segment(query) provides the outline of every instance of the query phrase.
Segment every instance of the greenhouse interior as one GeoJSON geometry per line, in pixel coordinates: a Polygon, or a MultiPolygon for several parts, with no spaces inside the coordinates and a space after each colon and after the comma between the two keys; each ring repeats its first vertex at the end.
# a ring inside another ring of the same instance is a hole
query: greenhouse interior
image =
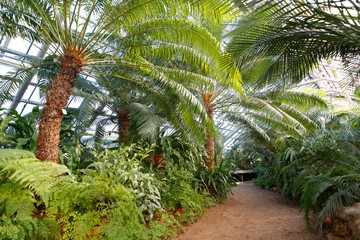
{"type": "Polygon", "coordinates": [[[356,0],[121,0],[0,0],[0,239],[134,239],[225,240],[360,239],[360,2],[356,0]]]}

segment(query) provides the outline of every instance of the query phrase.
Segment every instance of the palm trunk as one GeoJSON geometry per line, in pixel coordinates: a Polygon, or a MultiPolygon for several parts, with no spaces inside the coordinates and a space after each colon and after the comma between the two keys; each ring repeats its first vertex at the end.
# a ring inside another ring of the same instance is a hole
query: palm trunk
{"type": "Polygon", "coordinates": [[[214,164],[214,138],[211,136],[207,136],[205,145],[207,156],[205,156],[206,165],[209,171],[209,172],[213,172],[214,164]]]}
{"type": "MultiPolygon", "coordinates": [[[[215,155],[214,150],[214,139],[211,135],[209,131],[207,131],[206,134],[206,140],[205,147],[206,151],[205,162],[209,172],[211,173],[213,172],[214,164],[214,159],[215,155]]],[[[206,108],[208,117],[211,119],[213,118],[214,106],[213,101],[214,97],[215,96],[209,93],[205,93],[203,94],[202,95],[203,101],[206,108]]]]}
{"type": "Polygon", "coordinates": [[[128,111],[120,110],[118,112],[118,132],[119,136],[118,140],[120,143],[129,141],[129,133],[130,135],[129,127],[129,123],[130,119],[128,111]]]}
{"type": "Polygon", "coordinates": [[[46,102],[42,111],[41,120],[39,126],[39,133],[37,143],[37,148],[36,157],[42,161],[49,161],[59,163],[59,135],[61,128],[61,122],[63,118],[66,105],[74,86],[76,79],[82,68],[83,63],[81,58],[74,51],[65,55],[61,61],[59,71],[51,85],[51,89],[46,93],[46,102]]]}

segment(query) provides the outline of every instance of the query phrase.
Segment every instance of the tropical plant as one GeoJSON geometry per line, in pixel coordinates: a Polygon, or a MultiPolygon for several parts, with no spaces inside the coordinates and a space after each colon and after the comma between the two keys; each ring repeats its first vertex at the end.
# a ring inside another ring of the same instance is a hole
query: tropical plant
{"type": "Polygon", "coordinates": [[[243,131],[239,138],[238,143],[239,147],[252,149],[256,148],[260,151],[262,155],[267,156],[273,155],[274,151],[274,142],[279,136],[286,135],[300,137],[310,133],[321,127],[321,125],[303,112],[320,111],[328,108],[325,101],[319,97],[309,94],[293,91],[289,91],[269,90],[265,89],[261,91],[251,92],[247,94],[249,101],[241,101],[236,105],[224,110],[225,117],[235,126],[243,131]],[[260,150],[265,147],[267,149],[260,150]]]}
{"type": "Polygon", "coordinates": [[[236,170],[232,164],[228,161],[224,157],[214,168],[212,173],[199,168],[196,174],[196,178],[201,182],[203,187],[214,197],[220,202],[226,199],[229,193],[232,193],[232,187],[236,186],[235,180],[231,173],[236,170]]]}
{"type": "MultiPolygon", "coordinates": [[[[135,78],[122,75],[112,71],[108,71],[105,67],[122,67],[132,69],[140,74],[155,77],[157,86],[169,92],[176,92],[194,105],[195,109],[207,119],[206,114],[201,105],[188,90],[154,70],[153,66],[138,55],[163,56],[177,52],[184,53],[197,50],[199,54],[206,52],[218,59],[223,56],[218,47],[219,45],[206,30],[192,23],[188,18],[181,20],[174,18],[175,13],[184,14],[189,12],[189,4],[178,5],[178,1],[166,1],[158,0],[149,4],[143,1],[113,2],[103,0],[69,1],[26,0],[14,2],[10,0],[6,0],[3,4],[7,12],[18,19],[17,24],[26,25],[23,36],[35,37],[39,41],[46,45],[51,51],[59,70],[47,94],[39,129],[37,152],[37,157],[42,160],[58,162],[58,153],[59,133],[65,107],[79,74],[84,74],[100,80],[99,75],[110,75],[119,79],[149,89],[153,88],[148,83],[135,78]],[[185,47],[189,44],[193,45],[191,48],[185,47]]],[[[206,14],[213,14],[213,11],[205,11],[206,14]]]]}
{"type": "MultiPolygon", "coordinates": [[[[167,70],[170,74],[177,76],[187,76],[187,78],[179,77],[176,79],[194,92],[202,102],[204,107],[206,110],[207,117],[212,121],[216,112],[220,112],[220,110],[230,102],[224,102],[224,96],[230,92],[231,92],[233,99],[246,98],[240,83],[241,83],[241,77],[239,71],[234,66],[228,70],[232,72],[237,79],[234,80],[223,74],[215,74],[204,72],[201,68],[194,66],[188,66],[180,62],[173,61],[172,65],[176,69],[171,71],[167,70]]],[[[205,138],[204,147],[206,151],[203,158],[210,172],[211,172],[215,165],[215,145],[220,142],[217,137],[219,134],[214,126],[207,124],[203,121],[197,124],[194,115],[183,120],[190,123],[194,126],[200,125],[203,129],[202,134],[205,138]]],[[[220,66],[216,67],[209,65],[219,72],[222,68],[220,66]]],[[[226,55],[228,63],[233,61],[226,55]]]]}
{"type": "Polygon", "coordinates": [[[36,150],[36,145],[37,135],[35,129],[39,116],[39,108],[35,107],[29,115],[25,116],[21,116],[14,110],[9,110],[1,109],[2,113],[2,118],[0,118],[1,138],[1,148],[13,148],[34,151],[36,150]]]}
{"type": "MultiPolygon", "coordinates": [[[[157,101],[152,101],[152,98],[156,98],[160,95],[153,96],[151,91],[145,91],[141,89],[137,89],[137,86],[126,86],[122,83],[120,83],[115,79],[113,78],[108,81],[111,82],[111,88],[104,86],[104,91],[109,93],[102,102],[102,106],[111,110],[115,114],[93,121],[96,123],[95,142],[100,142],[106,133],[105,128],[111,125],[117,125],[118,142],[121,143],[135,142],[141,140],[146,140],[150,143],[154,143],[157,135],[159,127],[164,121],[159,115],[162,104],[157,101]]],[[[164,100],[162,103],[169,105],[171,104],[166,100],[166,93],[160,97],[164,100]]],[[[104,113],[100,112],[95,112],[93,115],[93,120],[104,113]]],[[[173,115],[167,115],[169,122],[173,121],[173,115]]]]}
{"type": "Polygon", "coordinates": [[[197,179],[194,178],[193,174],[188,171],[184,170],[179,170],[175,168],[167,168],[166,172],[162,179],[161,196],[162,200],[161,201],[163,205],[168,211],[172,212],[176,212],[177,209],[183,209],[184,215],[181,221],[190,222],[196,219],[198,214],[203,214],[204,203],[204,199],[200,194],[196,192],[196,185],[197,179]]]}
{"type": "Polygon", "coordinates": [[[150,148],[143,148],[134,144],[127,146],[122,146],[117,150],[102,149],[102,151],[96,150],[92,150],[93,162],[86,169],[81,171],[88,175],[92,175],[102,177],[107,177],[111,179],[112,183],[126,187],[128,191],[132,194],[133,200],[138,206],[141,211],[148,214],[150,218],[153,218],[154,213],[158,210],[162,208],[160,201],[160,195],[159,190],[160,184],[155,177],[153,173],[149,173],[142,167],[143,163],[152,149],[150,148]]]}
{"type": "Polygon", "coordinates": [[[226,151],[224,155],[228,161],[235,165],[238,169],[243,170],[247,170],[255,168],[259,162],[264,160],[264,158],[260,151],[257,151],[250,148],[240,149],[237,145],[233,146],[231,150],[226,151]]]}
{"type": "Polygon", "coordinates": [[[161,131],[159,140],[156,145],[158,153],[162,153],[166,157],[168,166],[170,167],[174,167],[194,173],[198,167],[204,165],[203,156],[204,158],[204,147],[201,143],[194,141],[193,143],[183,139],[178,132],[172,132],[170,135],[168,132],[169,129],[165,128],[161,131]]]}
{"type": "MultiPolygon", "coordinates": [[[[248,8],[240,8],[247,13],[237,24],[236,28],[227,35],[231,40],[228,46],[228,50],[236,60],[241,72],[249,72],[249,75],[253,74],[253,80],[258,81],[261,86],[269,82],[281,82],[285,85],[302,80],[310,70],[317,66],[322,59],[338,58],[351,68],[352,73],[359,73],[359,63],[358,59],[360,50],[359,6],[357,2],[351,2],[327,0],[323,1],[318,0],[314,1],[307,0],[303,1],[266,1],[250,0],[245,2],[248,8]]],[[[354,82],[350,78],[345,83],[350,85],[354,82]]],[[[244,0],[238,3],[244,5],[244,0]]]]}
{"type": "Polygon", "coordinates": [[[321,232],[325,217],[334,217],[342,211],[343,207],[351,205],[360,200],[359,190],[360,186],[359,165],[360,143],[358,123],[358,118],[342,122],[334,119],[339,119],[339,116],[328,122],[332,128],[326,129],[320,129],[309,135],[301,138],[297,138],[286,136],[278,139],[276,147],[276,153],[275,162],[260,166],[257,183],[270,188],[275,187],[282,190],[287,199],[296,199],[300,201],[300,208],[305,211],[305,217],[308,222],[312,212],[316,219],[316,225],[321,232]],[[337,128],[333,125],[337,122],[337,128]]]}
{"type": "Polygon", "coordinates": [[[48,239],[52,239],[58,235],[59,229],[54,219],[43,219],[36,215],[42,211],[44,207],[49,205],[50,196],[59,180],[55,178],[70,171],[64,166],[51,163],[44,163],[35,158],[34,154],[27,151],[15,149],[2,149],[0,156],[0,188],[1,192],[0,201],[0,239],[32,239],[37,238],[48,239]]]}
{"type": "MultiPolygon", "coordinates": [[[[171,234],[171,230],[166,230],[166,225],[175,219],[168,220],[163,224],[151,223],[152,228],[143,227],[144,219],[141,211],[149,210],[149,201],[155,202],[159,200],[159,194],[154,193],[149,185],[154,184],[154,179],[149,176],[134,171],[127,175],[120,181],[129,186],[129,191],[119,182],[119,178],[114,175],[111,167],[103,168],[99,172],[85,171],[78,183],[71,175],[66,175],[70,171],[64,166],[49,162],[42,162],[35,158],[33,153],[22,150],[7,149],[9,150],[1,150],[0,165],[0,188],[2,193],[0,197],[0,239],[73,239],[94,238],[119,239],[160,239],[165,235],[171,234]],[[150,189],[150,193],[145,191],[150,189]],[[136,203],[140,203],[139,208],[136,203]]],[[[123,166],[133,166],[137,165],[123,163],[123,166]]],[[[129,153],[128,148],[125,153],[129,153]]]]}
{"type": "Polygon", "coordinates": [[[82,239],[90,236],[97,237],[101,236],[110,239],[115,237],[126,239],[147,239],[147,235],[141,223],[141,211],[137,207],[133,201],[130,193],[124,186],[115,183],[107,175],[97,176],[91,174],[83,176],[82,182],[74,182],[69,179],[65,179],[57,185],[57,191],[53,194],[49,205],[46,211],[47,216],[51,218],[55,218],[60,227],[61,233],[63,239],[82,239]]]}

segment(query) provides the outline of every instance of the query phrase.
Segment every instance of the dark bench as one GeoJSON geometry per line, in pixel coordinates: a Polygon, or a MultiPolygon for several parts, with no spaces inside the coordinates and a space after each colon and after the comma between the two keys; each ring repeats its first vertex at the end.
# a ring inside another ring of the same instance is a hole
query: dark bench
{"type": "Polygon", "coordinates": [[[245,181],[251,181],[254,177],[255,179],[257,175],[255,171],[253,170],[236,170],[238,171],[234,171],[233,174],[236,180],[241,180],[242,184],[244,181],[245,178],[245,181]]]}

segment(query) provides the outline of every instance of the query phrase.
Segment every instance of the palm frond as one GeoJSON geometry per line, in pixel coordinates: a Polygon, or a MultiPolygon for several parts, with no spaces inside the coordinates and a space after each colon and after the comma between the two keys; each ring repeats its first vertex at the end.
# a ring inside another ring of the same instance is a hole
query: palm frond
{"type": "Polygon", "coordinates": [[[137,133],[140,137],[141,138],[146,139],[144,138],[150,139],[151,142],[155,142],[157,135],[157,130],[160,126],[161,125],[161,121],[157,115],[146,106],[140,103],[134,102],[124,105],[123,109],[128,111],[131,115],[131,120],[136,126],[137,133]]]}
{"type": "Polygon", "coordinates": [[[343,2],[332,2],[331,7],[317,1],[315,5],[310,1],[297,1],[293,2],[283,1],[260,4],[253,13],[251,13],[241,21],[238,27],[228,35],[232,37],[228,50],[238,62],[238,66],[245,69],[247,64],[252,64],[258,62],[268,61],[267,68],[260,78],[261,84],[271,81],[277,81],[276,78],[286,79],[287,83],[294,83],[303,79],[308,72],[318,65],[320,59],[327,58],[338,57],[344,59],[353,57],[358,55],[360,45],[357,36],[359,36],[360,31],[356,18],[358,14],[353,10],[357,8],[356,3],[351,3],[346,7],[343,2]],[[330,10],[338,13],[330,13],[330,10]]]}

